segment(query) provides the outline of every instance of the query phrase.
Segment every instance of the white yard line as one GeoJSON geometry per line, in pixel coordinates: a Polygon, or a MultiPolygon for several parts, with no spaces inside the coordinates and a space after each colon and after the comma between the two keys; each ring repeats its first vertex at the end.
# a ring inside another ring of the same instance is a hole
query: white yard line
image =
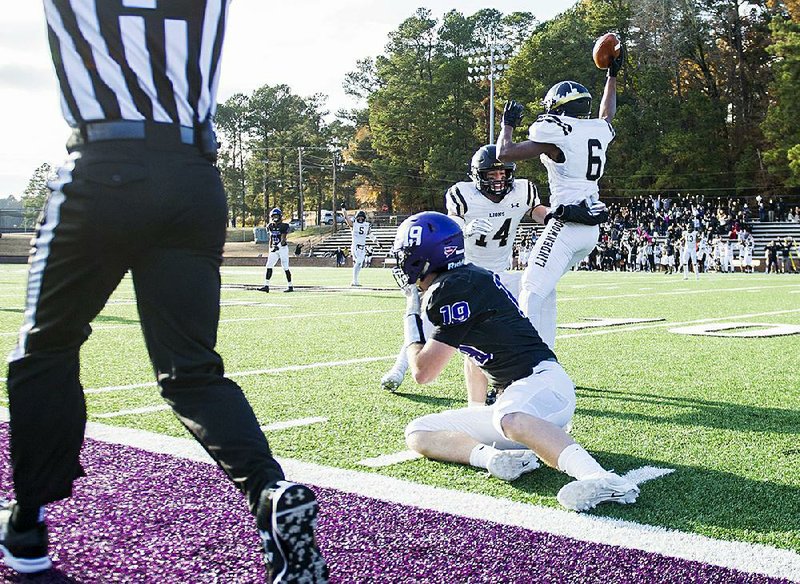
{"type": "MultiPolygon", "coordinates": [[[[237,318],[224,318],[219,321],[220,325],[232,323],[247,322],[258,322],[280,320],[291,320],[309,318],[326,318],[346,316],[353,316],[390,313],[398,313],[399,309],[382,309],[378,310],[372,310],[341,312],[336,312],[332,311],[328,312],[306,313],[296,314],[270,315],[259,317],[237,318]]],[[[131,328],[140,329],[140,322],[117,325],[97,325],[92,327],[93,332],[116,330],[131,328]]],[[[17,337],[19,332],[2,332],[0,337],[12,336],[17,337]]]]}
{"type": "Polygon", "coordinates": [[[800,284],[786,284],[788,285],[768,286],[754,286],[735,288],[720,288],[693,290],[676,290],[664,292],[632,293],[626,294],[597,296],[589,297],[579,296],[557,297],[557,302],[572,301],[590,301],[612,299],[618,299],[661,296],[677,296],[715,293],[723,293],[749,291],[757,292],[770,289],[793,288],[800,287],[800,284]]]}
{"type": "MultiPolygon", "coordinates": [[[[759,573],[774,577],[800,580],[800,553],[764,545],[714,539],[710,537],[631,522],[580,514],[443,488],[428,486],[374,474],[336,468],[290,459],[278,458],[288,478],[295,481],[415,507],[493,522],[585,541],[634,549],[705,563],[750,573],[759,573]]],[[[94,439],[212,464],[211,459],[197,442],[184,438],[176,438],[133,429],[116,427],[90,422],[87,426],[87,436],[94,439]]],[[[8,409],[0,409],[0,418],[7,421],[8,409]]]]}
{"type": "MultiPolygon", "coordinates": [[[[663,322],[645,325],[613,328],[605,330],[563,334],[557,335],[557,339],[562,339],[622,333],[657,328],[674,327],[711,322],[716,322],[795,313],[800,313],[800,309],[787,310],[747,314],[679,322],[663,322]]],[[[227,376],[233,378],[272,374],[286,372],[351,365],[390,360],[395,359],[396,355],[376,357],[367,357],[358,359],[324,362],[301,365],[227,373],[227,376]]],[[[84,394],[93,394],[136,389],[156,386],[156,382],[145,382],[145,383],[84,389],[84,394]]]]}
{"type": "Polygon", "coordinates": [[[664,322],[656,324],[626,327],[611,328],[606,330],[595,331],[557,335],[555,339],[562,339],[620,333],[631,332],[642,330],[658,328],[673,327],[711,322],[717,322],[751,318],[765,316],[773,316],[785,314],[798,313],[800,309],[785,310],[750,314],[730,316],[679,322],[664,322]]]}
{"type": "Polygon", "coordinates": [[[170,406],[163,404],[162,405],[152,406],[104,413],[91,415],[90,417],[95,418],[107,419],[131,415],[144,414],[169,410],[170,406]]]}
{"type": "Polygon", "coordinates": [[[364,459],[358,462],[358,464],[364,466],[372,468],[380,468],[414,460],[421,458],[420,454],[411,450],[406,450],[386,455],[381,455],[376,457],[364,459]]]}
{"type": "MultiPolygon", "coordinates": [[[[396,355],[379,357],[368,357],[357,359],[338,361],[322,362],[303,365],[298,365],[275,368],[226,373],[226,377],[235,378],[259,375],[265,375],[285,372],[298,371],[313,369],[368,363],[395,359],[396,355]]],[[[145,383],[85,389],[84,394],[94,394],[150,387],[155,387],[157,382],[145,382],[145,383]]]]}
{"type": "Polygon", "coordinates": [[[263,431],[277,431],[320,423],[324,423],[328,421],[328,417],[310,417],[298,419],[281,421],[260,426],[263,431]]]}

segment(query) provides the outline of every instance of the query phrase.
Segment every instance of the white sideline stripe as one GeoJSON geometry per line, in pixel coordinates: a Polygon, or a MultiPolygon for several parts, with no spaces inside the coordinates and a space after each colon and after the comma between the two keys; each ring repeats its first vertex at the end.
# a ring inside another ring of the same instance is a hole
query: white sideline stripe
{"type": "MultiPolygon", "coordinates": [[[[585,541],[639,550],[692,561],[697,561],[749,573],[759,573],[774,577],[800,580],[800,555],[792,551],[759,544],[714,539],[706,536],[607,518],[581,514],[447,489],[423,485],[370,473],[334,468],[292,459],[278,458],[290,480],[415,507],[493,522],[585,541]]],[[[137,430],[88,422],[86,435],[93,439],[212,464],[210,457],[195,440],[178,438],[137,430]]],[[[0,421],[8,420],[8,410],[0,407],[0,421]]]]}
{"type": "MultiPolygon", "coordinates": [[[[225,377],[234,378],[261,375],[321,368],[342,366],[375,362],[396,359],[396,355],[376,357],[370,357],[340,361],[322,362],[303,365],[299,365],[276,368],[227,373],[225,377]]],[[[146,382],[146,383],[85,389],[84,394],[93,394],[157,386],[157,382],[146,382]]]]}
{"type": "Polygon", "coordinates": [[[129,415],[143,414],[156,412],[160,411],[169,410],[171,407],[165,404],[163,405],[152,406],[118,411],[99,414],[94,414],[90,417],[97,418],[107,419],[110,418],[121,417],[129,415]]]}
{"type": "Polygon", "coordinates": [[[395,453],[364,459],[358,462],[358,464],[364,466],[372,468],[379,468],[414,460],[422,457],[420,454],[411,450],[406,450],[395,453]]]}
{"type": "Polygon", "coordinates": [[[310,417],[304,418],[277,422],[261,426],[262,431],[277,431],[297,427],[305,426],[320,423],[324,423],[328,421],[328,417],[310,417]]]}
{"type": "Polygon", "coordinates": [[[595,331],[576,333],[572,333],[557,335],[555,339],[561,339],[629,332],[656,328],[673,327],[711,322],[717,322],[729,320],[744,319],[765,316],[772,316],[785,314],[798,313],[800,309],[785,310],[751,314],[687,321],[675,323],[671,322],[628,327],[610,328],[606,330],[595,331]]]}

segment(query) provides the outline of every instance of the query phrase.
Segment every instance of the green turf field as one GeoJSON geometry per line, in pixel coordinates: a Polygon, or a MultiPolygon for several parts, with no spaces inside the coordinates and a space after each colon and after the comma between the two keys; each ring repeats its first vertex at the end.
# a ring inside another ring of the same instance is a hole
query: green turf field
{"type": "MultiPolygon", "coordinates": [[[[566,274],[559,286],[559,325],[591,317],[664,319],[635,325],[586,329],[559,329],[556,352],[578,387],[578,406],[572,435],[608,467],[623,472],[646,465],[676,469],[672,474],[645,484],[634,506],[602,506],[594,513],[726,539],[763,543],[800,551],[800,335],[765,338],[730,338],[679,335],[668,331],[673,326],[720,322],[800,324],[800,277],[753,274],[711,275],[685,282],[678,276],[581,272],[566,274]]],[[[555,493],[568,477],[551,469],[540,469],[509,485],[474,469],[417,459],[372,471],[358,464],[361,460],[404,450],[403,427],[415,416],[465,404],[460,359],[455,359],[437,382],[420,388],[409,378],[394,396],[380,389],[379,380],[401,343],[403,299],[386,269],[363,269],[360,282],[375,289],[349,289],[350,269],[292,268],[297,293],[282,294],[283,274],[277,269],[270,295],[241,288],[241,284],[261,285],[262,268],[224,268],[219,350],[225,359],[227,372],[242,385],[262,424],[320,416],[329,421],[268,433],[277,455],[333,466],[380,473],[413,481],[556,507],[555,493]],[[306,289],[302,286],[334,287],[338,290],[306,289]]],[[[143,345],[130,280],[126,279],[93,325],[94,333],[83,349],[82,376],[91,420],[179,436],[186,434],[168,410],[100,418],[124,410],[161,405],[143,345]]],[[[23,314],[25,266],[0,266],[0,341],[6,354],[12,347],[23,314]]]]}

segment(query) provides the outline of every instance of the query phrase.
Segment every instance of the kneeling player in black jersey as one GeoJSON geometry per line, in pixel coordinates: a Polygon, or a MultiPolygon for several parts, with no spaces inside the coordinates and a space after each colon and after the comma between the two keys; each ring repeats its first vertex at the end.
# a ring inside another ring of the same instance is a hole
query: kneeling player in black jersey
{"type": "Polygon", "coordinates": [[[399,228],[394,247],[397,264],[395,276],[406,294],[405,338],[411,370],[418,384],[434,381],[457,350],[469,356],[486,374],[491,384],[501,392],[494,405],[451,410],[414,419],[405,430],[406,440],[410,448],[431,459],[466,464],[487,469],[492,476],[511,481],[539,466],[539,460],[576,478],[558,492],[558,500],[565,507],[579,511],[590,509],[602,502],[634,503],[639,493],[638,485],[605,469],[563,429],[570,423],[575,407],[574,385],[528,319],[523,316],[512,294],[504,288],[497,274],[464,262],[464,235],[456,222],[441,213],[427,212],[411,216],[399,228]],[[423,306],[435,329],[429,340],[424,338],[420,316],[423,306]]]}

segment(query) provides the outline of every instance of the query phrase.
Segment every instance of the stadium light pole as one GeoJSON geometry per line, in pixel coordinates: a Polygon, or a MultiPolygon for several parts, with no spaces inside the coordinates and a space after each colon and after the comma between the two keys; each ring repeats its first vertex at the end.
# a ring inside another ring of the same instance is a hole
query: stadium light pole
{"type": "Polygon", "coordinates": [[[297,148],[298,152],[299,182],[298,180],[299,194],[298,214],[300,221],[300,230],[303,231],[305,227],[304,209],[303,186],[303,164],[302,160],[303,152],[303,146],[297,148]]]}
{"type": "Polygon", "coordinates": [[[483,45],[467,51],[469,66],[469,74],[468,79],[472,82],[488,80],[489,84],[489,144],[495,144],[495,127],[494,86],[496,77],[508,68],[507,60],[512,54],[512,46],[505,42],[498,41],[496,35],[497,29],[492,29],[485,39],[483,45]]]}

